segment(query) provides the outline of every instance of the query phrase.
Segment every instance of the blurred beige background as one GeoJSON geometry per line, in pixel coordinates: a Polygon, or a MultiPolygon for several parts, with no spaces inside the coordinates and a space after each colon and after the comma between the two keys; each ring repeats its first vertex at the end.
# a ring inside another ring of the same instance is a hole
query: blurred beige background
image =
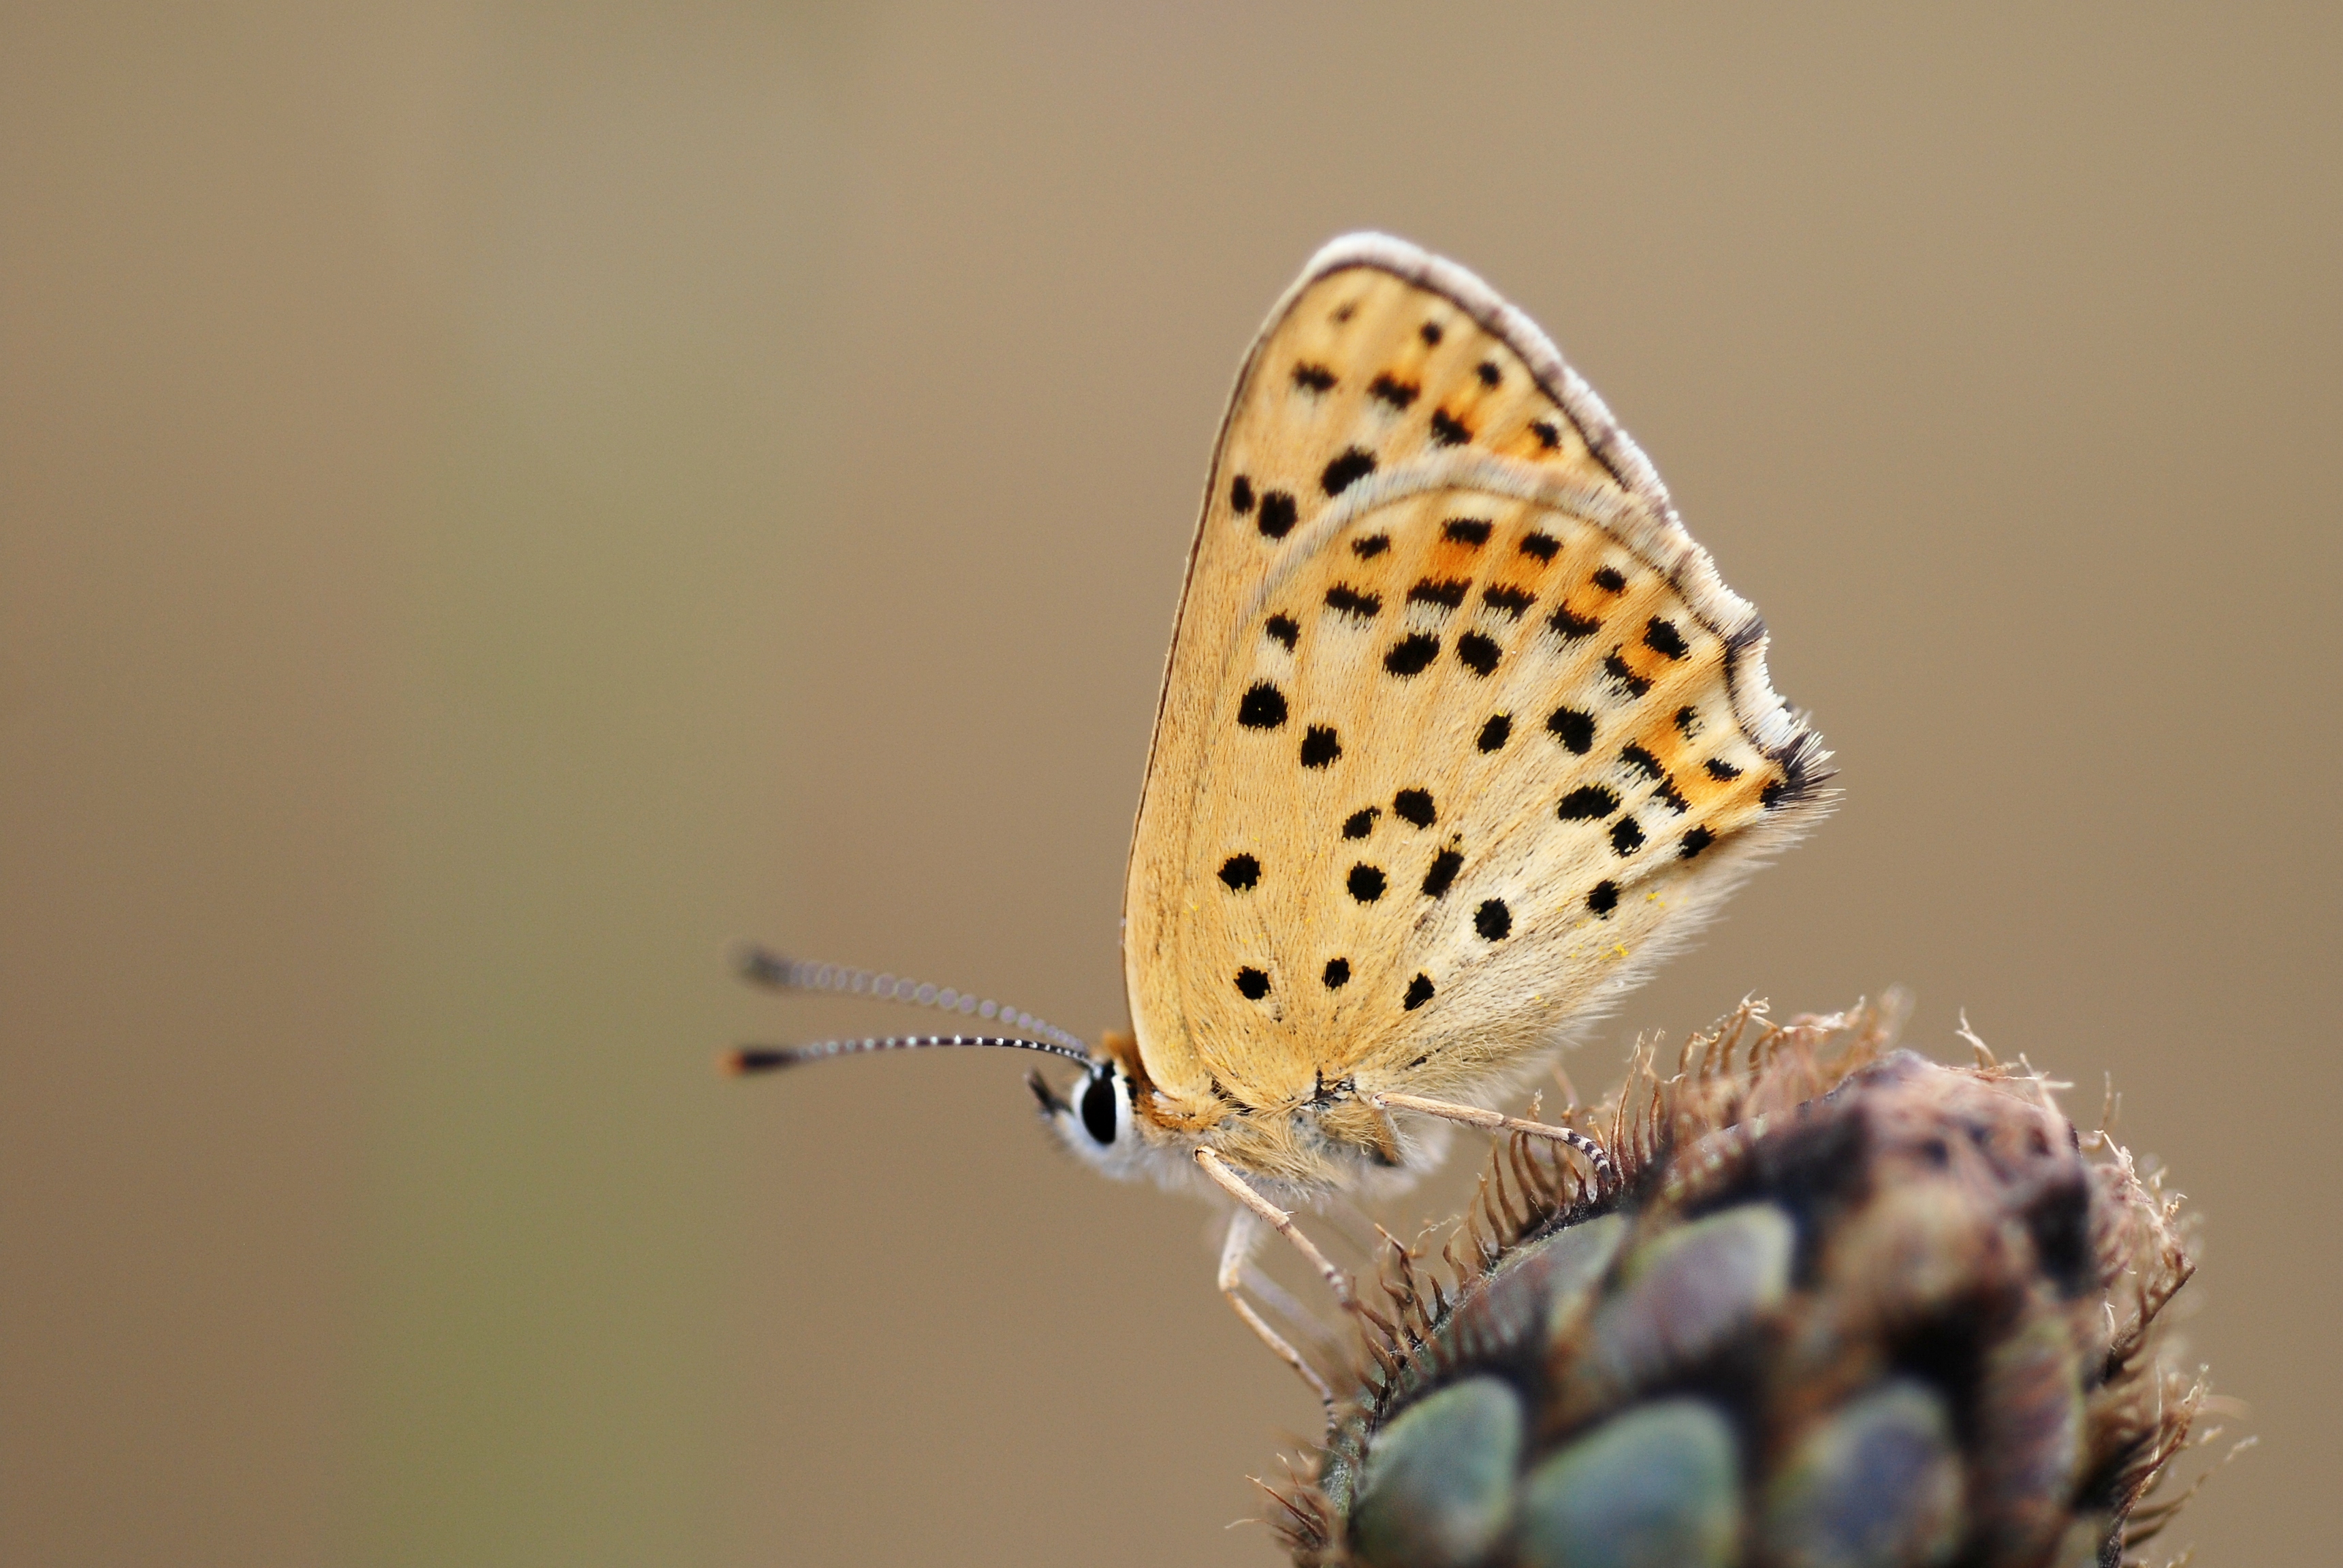
{"type": "Polygon", "coordinates": [[[1947,1053],[1956,1017],[2068,1080],[2086,1121],[2113,1073],[2131,1143],[2168,1161],[2208,1222],[2189,1336],[2263,1439],[2176,1527],[2207,1565],[2322,1558],[2343,1432],[2337,1211],[2338,503],[2343,489],[2343,35],[2331,8],[1679,9],[535,6],[8,7],[0,40],[0,1558],[12,1564],[1269,1563],[1251,1485],[1312,1405],[1215,1299],[1202,1209],[1096,1181],[1044,1146],[1011,1060],[892,1058],[743,1086],[708,1070],[719,1044],[913,1025],[918,1016],[747,995],[719,961],[736,934],[980,989],[1089,1030],[1120,1023],[1119,882],[1181,565],[1222,397],[1252,328],[1311,249],[1348,227],[1386,226],[1466,262],[1544,323],[1649,449],[1724,571],[1775,628],[1775,673],[1838,751],[1845,807],[1572,1062],[1582,1083],[1608,1082],[1637,1028],[1691,1029],[1755,990],[1792,1011],[1909,983],[1917,1043],[1947,1053]]]}

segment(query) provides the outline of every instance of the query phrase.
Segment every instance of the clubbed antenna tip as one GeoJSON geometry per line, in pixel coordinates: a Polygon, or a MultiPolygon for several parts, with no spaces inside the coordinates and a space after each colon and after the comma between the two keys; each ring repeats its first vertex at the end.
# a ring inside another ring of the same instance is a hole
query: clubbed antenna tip
{"type": "Polygon", "coordinates": [[[787,960],[755,942],[741,940],[732,943],[727,950],[727,962],[735,973],[746,981],[773,989],[789,989],[787,960]]]}

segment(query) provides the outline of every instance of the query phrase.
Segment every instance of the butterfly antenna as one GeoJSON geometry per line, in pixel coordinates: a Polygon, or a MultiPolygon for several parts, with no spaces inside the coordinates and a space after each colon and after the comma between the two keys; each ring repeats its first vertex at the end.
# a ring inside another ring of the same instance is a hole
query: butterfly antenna
{"type": "Polygon", "coordinates": [[[726,1073],[736,1076],[769,1071],[838,1056],[880,1051],[939,1048],[999,1048],[1021,1049],[1058,1056],[1088,1065],[1091,1060],[1089,1051],[1053,1042],[1009,1037],[952,1034],[838,1040],[791,1047],[744,1047],[724,1053],[719,1063],[726,1073]]]}
{"type": "Polygon", "coordinates": [[[743,943],[734,949],[731,960],[738,973],[748,981],[777,991],[848,994],[921,1006],[1004,1023],[1050,1041],[1088,1060],[1090,1053],[1085,1042],[1073,1034],[1022,1010],[965,992],[883,973],[822,962],[792,960],[753,943],[743,943]]]}

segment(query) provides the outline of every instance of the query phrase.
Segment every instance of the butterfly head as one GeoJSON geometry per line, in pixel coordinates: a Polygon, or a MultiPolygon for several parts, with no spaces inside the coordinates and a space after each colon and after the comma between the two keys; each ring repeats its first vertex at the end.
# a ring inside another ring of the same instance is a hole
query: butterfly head
{"type": "Polygon", "coordinates": [[[1094,1060],[1061,1096],[1038,1070],[1028,1073],[1027,1081],[1053,1132],[1077,1155],[1111,1173],[1119,1173],[1140,1149],[1132,1079],[1111,1056],[1094,1060]]]}
{"type": "Polygon", "coordinates": [[[1131,1036],[1107,1033],[1080,1076],[1061,1093],[1037,1070],[1028,1074],[1027,1081],[1051,1130],[1074,1154],[1102,1173],[1122,1179],[1151,1177],[1161,1180],[1183,1175],[1191,1141],[1151,1112],[1158,1097],[1148,1084],[1131,1036]]]}

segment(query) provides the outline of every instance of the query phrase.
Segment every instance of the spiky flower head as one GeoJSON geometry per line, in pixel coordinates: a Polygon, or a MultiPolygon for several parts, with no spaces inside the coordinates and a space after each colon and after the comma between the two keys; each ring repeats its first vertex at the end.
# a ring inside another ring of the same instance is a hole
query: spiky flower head
{"type": "Polygon", "coordinates": [[[1355,1385],[1310,1477],[1274,1490],[1278,1521],[1298,1563],[1392,1568],[2113,1568],[2169,1513],[2140,1501],[2187,1442],[2205,1384],[2168,1364],[2158,1314],[2190,1274],[2174,1199],[2105,1135],[2078,1136],[2039,1072],[1991,1057],[1955,1069],[1892,1048],[1893,1020],[1871,1007],[1774,1027],[1755,1006],[1689,1043],[1668,1079],[1642,1053],[1625,1088],[1575,1124],[1607,1140],[1623,1180],[1598,1197],[1564,1155],[1518,1137],[1501,1148],[1443,1269],[1392,1241],[1355,1385]]]}

